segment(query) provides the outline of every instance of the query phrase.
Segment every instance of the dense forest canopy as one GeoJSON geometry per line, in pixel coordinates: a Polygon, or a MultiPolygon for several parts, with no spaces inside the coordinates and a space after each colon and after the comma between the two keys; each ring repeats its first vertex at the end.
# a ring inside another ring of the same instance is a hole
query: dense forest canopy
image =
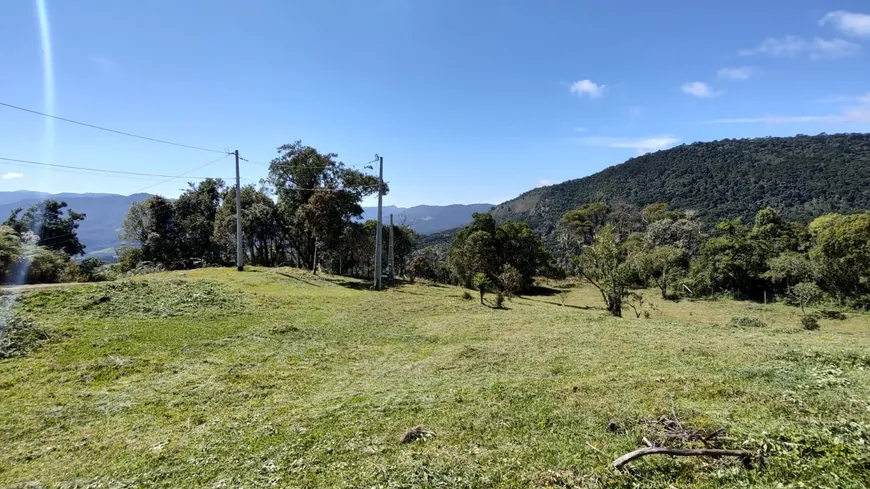
{"type": "Polygon", "coordinates": [[[547,236],[554,232],[564,214],[584,203],[601,202],[609,204],[625,203],[640,207],[657,202],[668,202],[671,208],[696,211],[701,219],[708,222],[739,216],[749,219],[766,206],[775,209],[786,219],[807,222],[825,213],[854,213],[870,208],[870,134],[822,134],[817,136],[775,137],[752,139],[731,139],[686,145],[637,157],[587,177],[533,190],[497,206],[492,212],[497,221],[509,219],[528,222],[539,235],[547,236]]]}

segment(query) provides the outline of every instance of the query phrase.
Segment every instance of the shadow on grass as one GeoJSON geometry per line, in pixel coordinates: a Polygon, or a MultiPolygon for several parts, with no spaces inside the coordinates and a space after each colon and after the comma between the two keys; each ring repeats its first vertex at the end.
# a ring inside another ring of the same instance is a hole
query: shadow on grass
{"type": "Polygon", "coordinates": [[[549,297],[557,295],[560,293],[560,290],[554,288],[543,286],[537,285],[531,287],[522,293],[522,296],[543,297],[549,297]]]}
{"type": "Polygon", "coordinates": [[[583,306],[579,306],[567,304],[562,304],[560,303],[534,299],[528,296],[522,297],[533,302],[550,305],[558,307],[563,307],[576,309],[583,310],[604,310],[604,308],[599,307],[583,306]]]}
{"type": "Polygon", "coordinates": [[[303,279],[299,277],[294,276],[284,272],[276,272],[276,274],[299,282],[318,287],[322,285],[315,282],[303,279]]]}

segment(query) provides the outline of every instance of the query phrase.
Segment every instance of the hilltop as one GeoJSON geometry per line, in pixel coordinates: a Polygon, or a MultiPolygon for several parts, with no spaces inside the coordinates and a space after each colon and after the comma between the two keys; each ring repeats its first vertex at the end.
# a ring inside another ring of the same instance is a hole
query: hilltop
{"type": "Polygon", "coordinates": [[[870,134],[823,134],[816,136],[774,137],[750,139],[735,139],[689,144],[640,156],[586,177],[532,190],[495,207],[492,212],[498,220],[511,219],[527,222],[544,237],[553,231],[564,213],[584,203],[596,202],[632,204],[639,207],[656,202],[669,202],[673,208],[696,210],[707,220],[740,216],[751,218],[761,208],[770,206],[778,210],[788,219],[807,221],[821,214],[859,212],[870,208],[870,134]]]}

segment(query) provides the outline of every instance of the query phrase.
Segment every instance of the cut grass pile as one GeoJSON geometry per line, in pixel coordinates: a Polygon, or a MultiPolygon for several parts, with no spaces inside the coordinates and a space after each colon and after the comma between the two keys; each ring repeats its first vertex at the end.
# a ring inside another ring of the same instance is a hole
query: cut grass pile
{"type": "Polygon", "coordinates": [[[870,316],[850,313],[845,320],[821,319],[818,332],[801,329],[799,310],[780,305],[752,306],[752,314],[768,327],[729,327],[730,318],[746,315],[747,304],[727,301],[657,302],[651,319],[613,319],[600,309],[598,293],[585,287],[572,288],[562,307],[558,296],[515,297],[502,311],[462,299],[463,289],[423,284],[405,285],[376,294],[357,281],[296,271],[253,268],[243,273],[221,269],[162,274],[124,282],[29,292],[18,298],[17,311],[53,336],[25,355],[0,360],[0,487],[425,487],[776,487],[870,487],[870,316]],[[616,457],[644,445],[643,438],[657,445],[690,448],[709,446],[753,451],[764,460],[747,469],[739,460],[651,456],[631,462],[623,473],[608,467],[616,457]]]}

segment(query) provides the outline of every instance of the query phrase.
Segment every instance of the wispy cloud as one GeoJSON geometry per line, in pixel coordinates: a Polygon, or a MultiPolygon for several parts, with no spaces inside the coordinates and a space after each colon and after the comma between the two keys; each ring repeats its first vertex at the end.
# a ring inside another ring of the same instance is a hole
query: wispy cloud
{"type": "Polygon", "coordinates": [[[721,94],[721,92],[715,90],[709,85],[703,82],[696,81],[683,84],[681,88],[684,93],[700,98],[708,98],[717,96],[721,94]]]}
{"type": "Polygon", "coordinates": [[[599,98],[603,96],[605,88],[605,85],[600,85],[595,83],[588,79],[577,81],[571,84],[570,88],[570,92],[581,97],[585,95],[589,96],[591,98],[599,98]]]}
{"type": "Polygon", "coordinates": [[[719,78],[731,80],[747,80],[751,77],[753,72],[752,68],[748,67],[727,67],[719,70],[718,73],[719,78]]]}
{"type": "Polygon", "coordinates": [[[637,154],[641,154],[666,148],[674,145],[681,140],[670,135],[663,135],[654,137],[638,138],[608,137],[595,136],[589,137],[576,138],[575,141],[585,145],[615,148],[634,149],[637,154]]]}
{"type": "Polygon", "coordinates": [[[14,172],[9,172],[1,176],[0,178],[1,178],[5,180],[12,179],[16,179],[24,177],[24,175],[20,173],[14,172]]]}
{"type": "Polygon", "coordinates": [[[832,24],[836,29],[842,33],[850,36],[859,37],[870,37],[870,15],[850,12],[840,10],[828,13],[819,21],[820,25],[832,24]]]}
{"type": "Polygon", "coordinates": [[[539,186],[549,186],[553,184],[554,183],[550,180],[546,179],[541,179],[539,182],[539,186]]]}
{"type": "Polygon", "coordinates": [[[860,45],[838,38],[828,40],[817,37],[812,39],[806,39],[790,35],[783,38],[768,38],[756,47],[742,50],[738,53],[743,56],[766,55],[777,57],[794,57],[806,54],[809,58],[814,60],[842,58],[856,54],[861,49],[860,45]]]}
{"type": "Polygon", "coordinates": [[[870,105],[849,108],[838,114],[792,116],[768,115],[761,117],[737,118],[728,118],[716,119],[704,122],[710,124],[762,124],[775,125],[805,123],[828,123],[851,124],[870,124],[870,105]]]}

